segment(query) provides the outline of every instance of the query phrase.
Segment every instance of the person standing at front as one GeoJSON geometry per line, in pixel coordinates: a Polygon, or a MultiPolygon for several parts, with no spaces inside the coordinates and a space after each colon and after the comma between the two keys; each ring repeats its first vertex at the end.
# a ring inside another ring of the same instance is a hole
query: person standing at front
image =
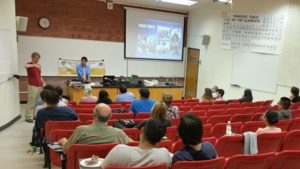
{"type": "Polygon", "coordinates": [[[88,61],[87,57],[84,57],[84,55],[81,59],[81,64],[80,64],[76,66],[77,77],[78,75],[77,79],[84,83],[89,83],[91,82],[90,75],[90,67],[87,63],[88,61]]]}
{"type": "Polygon", "coordinates": [[[39,63],[40,56],[39,53],[35,52],[31,54],[31,62],[29,62],[24,66],[27,71],[28,79],[28,95],[27,104],[25,112],[25,121],[28,122],[32,123],[35,115],[34,113],[35,111],[35,105],[37,100],[40,96],[40,91],[41,93],[42,88],[45,84],[45,83],[41,75],[41,66],[39,63]]]}

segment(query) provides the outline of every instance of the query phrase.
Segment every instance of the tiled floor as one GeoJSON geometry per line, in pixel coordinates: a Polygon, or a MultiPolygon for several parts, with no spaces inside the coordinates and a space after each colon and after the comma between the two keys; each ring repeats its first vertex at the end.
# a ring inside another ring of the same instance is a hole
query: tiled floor
{"type": "MultiPolygon", "coordinates": [[[[1,166],[0,168],[15,169],[42,169],[43,167],[43,155],[29,155],[25,152],[30,149],[29,143],[31,139],[33,124],[29,123],[26,123],[23,118],[22,118],[8,128],[0,132],[0,138],[1,142],[0,147],[0,162],[1,166]]],[[[24,105],[21,105],[21,112],[24,112],[24,105]]],[[[53,169],[58,169],[59,167],[52,166],[53,169]]]]}

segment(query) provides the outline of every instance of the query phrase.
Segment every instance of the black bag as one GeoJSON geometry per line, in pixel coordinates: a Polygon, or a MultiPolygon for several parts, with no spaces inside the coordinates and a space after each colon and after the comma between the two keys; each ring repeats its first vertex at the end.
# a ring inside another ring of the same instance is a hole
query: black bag
{"type": "Polygon", "coordinates": [[[135,120],[127,119],[122,119],[120,120],[119,120],[114,123],[114,127],[116,127],[122,129],[129,128],[133,128],[135,126],[136,126],[137,123],[133,121],[135,120]]]}
{"type": "Polygon", "coordinates": [[[41,132],[37,130],[35,126],[33,128],[32,139],[30,145],[33,146],[38,147],[42,147],[43,139],[40,133],[41,132]]]}

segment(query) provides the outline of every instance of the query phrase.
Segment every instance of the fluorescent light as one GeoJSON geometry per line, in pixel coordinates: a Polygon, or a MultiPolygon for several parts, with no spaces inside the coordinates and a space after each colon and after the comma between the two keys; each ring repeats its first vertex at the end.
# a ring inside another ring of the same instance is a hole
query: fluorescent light
{"type": "Polygon", "coordinates": [[[171,3],[176,4],[190,6],[196,3],[197,3],[197,1],[189,0],[161,0],[161,2],[171,3]]]}

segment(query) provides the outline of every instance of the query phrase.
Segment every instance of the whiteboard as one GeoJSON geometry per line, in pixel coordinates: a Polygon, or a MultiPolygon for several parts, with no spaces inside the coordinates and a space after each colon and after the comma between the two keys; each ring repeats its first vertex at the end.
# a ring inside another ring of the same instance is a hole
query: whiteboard
{"type": "Polygon", "coordinates": [[[12,76],[13,72],[12,59],[12,46],[11,33],[10,29],[6,28],[0,28],[0,83],[1,83],[5,81],[9,79],[8,78],[12,76]]]}
{"type": "Polygon", "coordinates": [[[124,59],[124,43],[118,42],[110,42],[90,40],[69,39],[63,38],[42,37],[32,36],[18,36],[19,71],[20,75],[26,75],[26,71],[23,66],[27,62],[30,60],[31,53],[35,51],[40,53],[41,56],[40,63],[42,67],[42,76],[58,76],[58,62],[59,58],[70,59],[79,59],[83,56],[85,56],[90,60],[100,60],[104,59],[106,72],[107,75],[126,76],[128,70],[128,76],[135,74],[142,77],[156,77],[160,76],[167,77],[184,77],[184,63],[181,61],[165,61],[143,60],[128,60],[124,59]]]}
{"type": "Polygon", "coordinates": [[[232,67],[231,84],[240,86],[246,88],[267,92],[276,93],[276,90],[278,73],[279,55],[272,55],[257,53],[253,53],[242,51],[234,51],[232,61],[232,67]]]}

